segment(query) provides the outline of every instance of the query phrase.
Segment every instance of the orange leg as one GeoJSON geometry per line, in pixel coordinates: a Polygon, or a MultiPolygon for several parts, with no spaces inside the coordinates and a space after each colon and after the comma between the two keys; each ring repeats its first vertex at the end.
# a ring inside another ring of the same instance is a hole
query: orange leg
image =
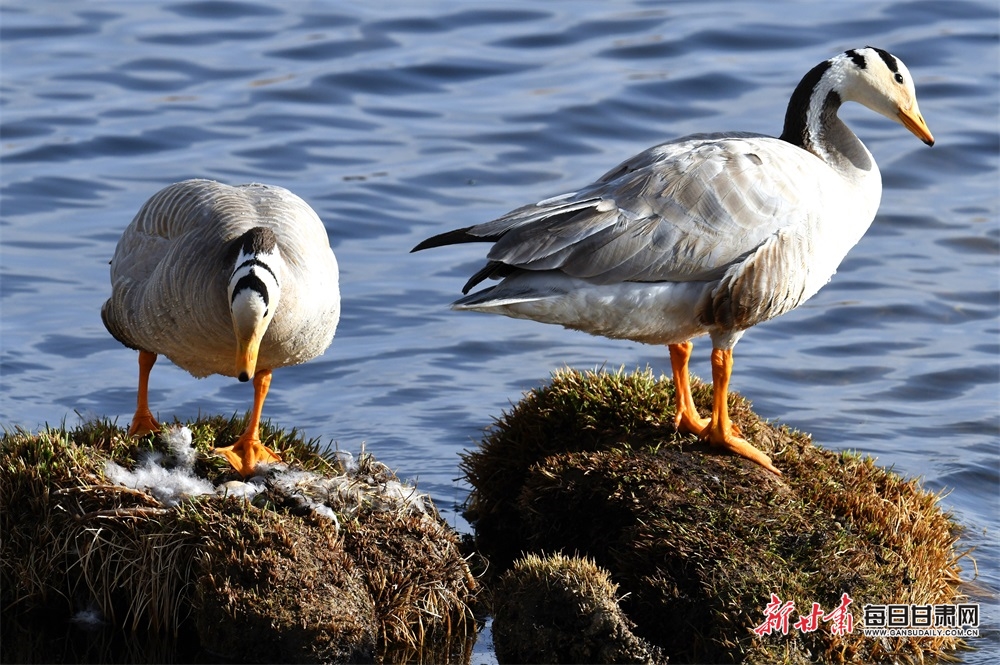
{"type": "Polygon", "coordinates": [[[691,341],[668,345],[671,361],[675,389],[676,409],[675,426],[678,432],[700,434],[709,423],[708,419],[700,417],[695,406],[690,387],[690,379],[688,369],[688,365],[693,347],[691,341]]]}
{"type": "Polygon", "coordinates": [[[731,422],[728,413],[728,387],[733,365],[732,350],[713,349],[711,357],[713,384],[713,410],[710,422],[700,435],[711,444],[723,447],[739,455],[749,459],[780,476],[781,472],[773,465],[769,457],[740,436],[738,431],[731,422]]]}
{"type": "Polygon", "coordinates": [[[255,374],[253,382],[254,386],[254,404],[246,429],[236,442],[231,446],[216,448],[214,452],[225,456],[234,468],[244,477],[251,475],[258,463],[267,463],[280,462],[281,458],[273,451],[261,443],[259,432],[259,425],[263,406],[271,381],[271,370],[258,370],[255,374]]]}
{"type": "Polygon", "coordinates": [[[157,359],[157,354],[148,351],[140,350],[138,359],[139,363],[139,380],[137,398],[137,407],[128,432],[128,436],[142,436],[159,430],[160,426],[153,416],[148,405],[148,383],[150,373],[157,359]]]}

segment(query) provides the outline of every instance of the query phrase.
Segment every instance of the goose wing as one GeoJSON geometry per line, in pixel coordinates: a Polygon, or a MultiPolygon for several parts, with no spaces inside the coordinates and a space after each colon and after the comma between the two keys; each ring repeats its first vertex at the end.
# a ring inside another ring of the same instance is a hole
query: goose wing
{"type": "MultiPolygon", "coordinates": [[[[107,329],[118,341],[131,348],[148,349],[147,330],[156,324],[146,316],[148,308],[162,297],[160,292],[164,283],[170,283],[164,270],[169,270],[169,264],[164,261],[194,234],[207,233],[211,236],[212,195],[220,184],[205,180],[194,180],[174,184],[159,191],[145,203],[122,234],[111,262],[112,295],[102,306],[102,319],[107,329]]],[[[203,248],[212,246],[211,237],[205,237],[200,244],[203,248]]],[[[192,252],[192,260],[199,255],[192,252]]]]}
{"type": "Polygon", "coordinates": [[[129,347],[163,353],[183,339],[209,345],[220,336],[219,331],[228,332],[232,326],[225,295],[228,275],[225,271],[228,242],[253,225],[257,215],[252,201],[242,190],[209,180],[194,179],[175,183],[160,190],[145,202],[121,236],[111,262],[112,295],[102,307],[102,318],[106,327],[117,340],[129,347]]]}
{"type": "Polygon", "coordinates": [[[516,209],[493,221],[430,238],[415,249],[459,242],[493,241],[488,264],[466,283],[465,293],[484,279],[505,276],[516,270],[559,270],[571,276],[602,284],[632,281],[703,281],[720,278],[733,263],[752,253],[783,228],[808,224],[822,207],[820,171],[829,170],[818,158],[779,139],[748,133],[694,135],[653,147],[616,167],[584,189],[516,209]]]}

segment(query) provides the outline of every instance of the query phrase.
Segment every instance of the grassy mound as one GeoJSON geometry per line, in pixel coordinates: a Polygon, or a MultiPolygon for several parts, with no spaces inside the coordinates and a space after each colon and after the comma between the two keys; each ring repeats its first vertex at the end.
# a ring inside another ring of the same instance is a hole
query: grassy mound
{"type": "Polygon", "coordinates": [[[518,561],[502,575],[492,595],[494,608],[493,639],[498,661],[506,663],[665,663],[661,653],[631,632],[634,627],[618,606],[617,586],[610,581],[608,573],[586,558],[559,555],[545,556],[530,554],[518,561]]]}
{"type": "Polygon", "coordinates": [[[463,557],[458,536],[445,525],[427,496],[400,482],[389,469],[365,453],[355,462],[342,456],[320,454],[318,443],[265,425],[261,437],[281,453],[287,463],[247,482],[239,481],[223,459],[208,454],[209,449],[236,439],[245,424],[238,419],[206,418],[189,424],[187,449],[168,437],[148,437],[137,442],[108,422],[89,422],[75,429],[6,432],[0,442],[0,598],[4,613],[68,618],[88,608],[113,626],[151,635],[193,635],[207,651],[234,660],[264,662],[351,662],[417,657],[435,660],[464,649],[476,629],[471,612],[477,586],[463,557]]]}
{"type": "MultiPolygon", "coordinates": [[[[731,394],[730,413],[745,437],[768,454],[784,475],[779,479],[748,460],[723,453],[674,430],[673,385],[649,372],[584,373],[568,370],[555,373],[550,385],[534,390],[492,426],[479,449],[464,456],[461,466],[473,488],[465,515],[474,526],[480,551],[492,561],[492,571],[505,571],[522,553],[580,553],[607,570],[624,595],[619,604],[640,637],[661,648],[671,662],[916,662],[943,657],[963,645],[957,637],[866,638],[858,628],[846,633],[824,624],[815,630],[757,635],[772,593],[797,608],[790,621],[808,613],[814,602],[830,613],[849,593],[852,613],[859,628],[865,604],[939,604],[959,602],[958,527],[938,506],[938,497],[857,455],[832,453],[813,446],[806,435],[760,421],[743,398],[731,394]]],[[[710,411],[711,387],[698,383],[693,392],[701,413],[710,411]]]]}

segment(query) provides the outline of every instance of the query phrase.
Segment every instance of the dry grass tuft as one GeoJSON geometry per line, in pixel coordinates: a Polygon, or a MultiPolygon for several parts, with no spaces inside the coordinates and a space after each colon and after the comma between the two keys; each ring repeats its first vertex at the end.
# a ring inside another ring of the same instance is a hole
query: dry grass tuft
{"type": "Polygon", "coordinates": [[[181,508],[189,520],[199,522],[214,535],[205,541],[201,552],[195,604],[199,623],[214,627],[201,633],[203,648],[233,660],[257,662],[345,662],[372,661],[377,646],[374,602],[359,571],[329,521],[290,519],[274,511],[257,509],[244,500],[230,498],[223,501],[181,508]]]}
{"type": "MultiPolygon", "coordinates": [[[[135,470],[153,453],[169,456],[170,446],[153,436],[134,442],[116,425],[96,420],[72,430],[5,431],[0,443],[0,598],[5,616],[38,614],[67,618],[84,609],[93,609],[111,625],[151,635],[194,633],[206,649],[237,660],[319,662],[395,659],[400,649],[419,658],[442,660],[467,649],[476,628],[472,613],[477,586],[462,555],[460,538],[444,524],[429,498],[400,482],[387,467],[365,453],[346,467],[342,455],[321,453],[318,442],[263,424],[262,438],[280,451],[293,471],[272,471],[250,500],[212,493],[192,496],[175,505],[161,504],[151,491],[118,485],[105,474],[114,466],[135,470]]],[[[207,486],[243,487],[222,459],[208,454],[211,449],[240,435],[244,419],[209,417],[188,424],[197,456],[187,472],[212,482],[207,486]]]]}
{"type": "MultiPolygon", "coordinates": [[[[916,662],[947,657],[964,644],[957,638],[866,639],[860,631],[834,636],[829,629],[758,637],[752,629],[762,623],[770,593],[795,602],[796,616],[806,614],[814,601],[831,611],[847,591],[859,626],[864,604],[905,603],[935,604],[961,602],[957,524],[938,506],[938,497],[856,455],[832,453],[813,446],[807,436],[760,421],[740,395],[730,395],[730,413],[746,437],[771,456],[784,475],[781,480],[747,460],[718,452],[690,436],[678,436],[673,427],[673,388],[669,379],[655,379],[650,371],[601,373],[555,372],[551,384],[532,391],[493,425],[479,448],[463,457],[462,467],[474,488],[465,515],[476,528],[477,542],[495,572],[504,571],[523,552],[578,552],[607,569],[625,596],[620,604],[640,635],[661,648],[673,662],[916,662]]],[[[701,412],[710,411],[711,387],[700,383],[693,388],[701,412]]]]}
{"type": "Polygon", "coordinates": [[[127,454],[133,445],[105,423],[96,423],[80,432],[84,441],[100,440],[100,446],[78,445],[71,432],[49,428],[35,435],[19,430],[5,433],[0,450],[0,497],[2,529],[5,534],[0,550],[4,608],[58,608],[67,617],[77,605],[92,602],[109,620],[132,629],[147,625],[153,630],[173,629],[184,617],[185,611],[173,601],[186,583],[183,575],[190,572],[191,560],[184,556],[190,544],[189,536],[157,501],[145,493],[103,482],[103,464],[114,453],[127,454]]]}
{"type": "Polygon", "coordinates": [[[599,567],[590,559],[559,554],[548,556],[530,554],[516,562],[500,579],[493,593],[493,639],[499,662],[538,663],[664,663],[661,652],[633,634],[634,625],[622,612],[618,604],[618,585],[612,583],[607,572],[599,567]]]}

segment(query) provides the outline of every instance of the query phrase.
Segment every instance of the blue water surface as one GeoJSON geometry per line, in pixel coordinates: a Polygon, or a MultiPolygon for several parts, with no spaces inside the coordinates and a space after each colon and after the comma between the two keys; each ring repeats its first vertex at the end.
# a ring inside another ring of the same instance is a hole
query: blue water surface
{"type": "MultiPolygon", "coordinates": [[[[1000,398],[998,142],[998,6],[985,1],[750,2],[554,1],[283,2],[200,0],[177,2],[3,0],[0,17],[0,424],[32,429],[101,416],[128,423],[135,405],[136,357],[107,334],[98,313],[109,292],[108,263],[120,233],[146,198],[166,184],[189,177],[278,184],[296,192],[320,212],[342,270],[343,317],[334,344],[321,359],[276,372],[264,417],[353,452],[364,447],[432,495],[452,525],[468,532],[458,506],[467,493],[457,463],[495,417],[561,366],[668,370],[666,350],[500,317],[453,313],[447,306],[485,255],[477,244],[409,255],[415,243],[438,232],[491,219],[516,206],[575,189],[648,145],[691,132],[733,130],[779,133],[789,93],[808,68],[842,50],[873,44],[901,56],[915,78],[922,111],[938,142],[929,149],[898,125],[855,105],[841,113],[879,161],[885,188],[880,215],[829,285],[800,309],[750,331],[737,348],[733,388],[750,398],[759,414],[809,433],[826,448],[860,450],[907,476],[920,476],[966,528],[961,546],[975,549],[963,570],[974,601],[982,603],[982,636],[962,661],[987,664],[1000,659],[996,597],[1000,582],[1000,398]]],[[[150,401],[163,420],[244,412],[252,399],[250,386],[220,376],[197,380],[164,361],[153,372],[150,401]]],[[[708,342],[697,343],[692,371],[708,376],[708,342]]]]}

